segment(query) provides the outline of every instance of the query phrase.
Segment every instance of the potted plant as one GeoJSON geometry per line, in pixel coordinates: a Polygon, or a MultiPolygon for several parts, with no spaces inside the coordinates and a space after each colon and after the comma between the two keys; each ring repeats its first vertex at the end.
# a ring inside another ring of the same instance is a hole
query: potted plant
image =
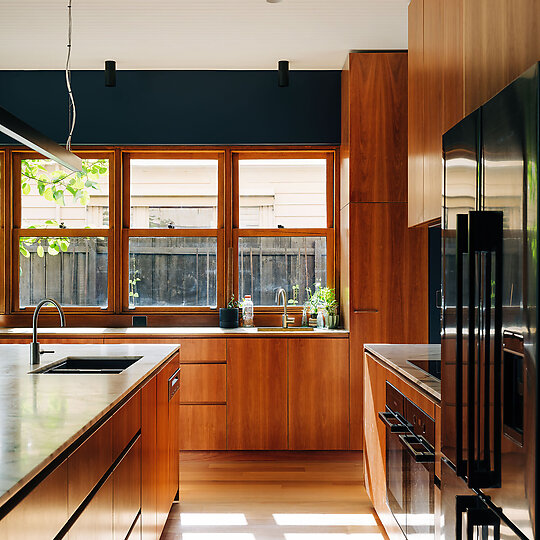
{"type": "Polygon", "coordinates": [[[330,329],[337,328],[339,324],[339,305],[335,296],[335,289],[327,287],[320,287],[317,283],[315,291],[312,295],[310,289],[308,292],[310,313],[315,314],[322,310],[325,318],[325,326],[330,329]]]}
{"type": "Polygon", "coordinates": [[[228,303],[226,308],[220,308],[219,313],[219,324],[221,328],[237,328],[239,325],[239,304],[235,297],[233,293],[228,303]]]}

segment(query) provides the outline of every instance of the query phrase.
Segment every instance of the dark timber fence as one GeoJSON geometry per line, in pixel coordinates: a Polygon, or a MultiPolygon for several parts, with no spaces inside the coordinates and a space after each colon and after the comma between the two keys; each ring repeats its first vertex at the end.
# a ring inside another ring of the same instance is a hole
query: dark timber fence
{"type": "MultiPolygon", "coordinates": [[[[130,243],[130,304],[137,306],[170,306],[217,305],[217,246],[215,238],[131,238],[130,243]]],[[[20,306],[36,305],[39,300],[47,296],[55,298],[64,305],[107,306],[107,279],[108,257],[107,238],[71,238],[68,252],[38,257],[36,245],[28,246],[29,258],[21,256],[20,291],[20,306]]],[[[257,238],[240,238],[239,255],[239,286],[240,298],[250,293],[256,305],[275,305],[275,293],[280,286],[286,289],[289,299],[294,296],[293,286],[297,286],[299,303],[306,300],[306,287],[314,288],[314,282],[326,283],[326,247],[324,238],[257,238]]],[[[47,250],[46,240],[42,246],[47,250]]]]}

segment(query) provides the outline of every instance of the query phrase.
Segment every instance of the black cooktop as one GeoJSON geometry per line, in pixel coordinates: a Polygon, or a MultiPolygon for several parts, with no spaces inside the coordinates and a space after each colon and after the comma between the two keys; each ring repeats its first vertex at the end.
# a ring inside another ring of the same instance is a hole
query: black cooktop
{"type": "Polygon", "coordinates": [[[425,360],[419,359],[417,360],[406,360],[410,363],[414,365],[423,371],[441,381],[441,360],[425,360]]]}

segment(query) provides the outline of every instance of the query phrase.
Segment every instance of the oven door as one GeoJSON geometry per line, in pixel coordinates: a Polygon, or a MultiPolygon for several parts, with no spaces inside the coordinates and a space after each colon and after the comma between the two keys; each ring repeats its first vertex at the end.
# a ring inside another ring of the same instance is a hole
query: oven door
{"type": "Polygon", "coordinates": [[[386,407],[386,412],[378,414],[386,425],[386,488],[388,505],[405,536],[407,524],[406,522],[407,508],[407,473],[406,468],[408,459],[406,450],[400,441],[400,435],[406,433],[410,433],[408,425],[405,419],[399,414],[386,407]]]}
{"type": "Polygon", "coordinates": [[[409,539],[420,540],[434,540],[435,520],[434,487],[435,483],[434,466],[435,453],[433,448],[423,437],[411,433],[399,435],[399,441],[405,456],[405,463],[404,467],[407,476],[406,509],[406,535],[409,539]]]}

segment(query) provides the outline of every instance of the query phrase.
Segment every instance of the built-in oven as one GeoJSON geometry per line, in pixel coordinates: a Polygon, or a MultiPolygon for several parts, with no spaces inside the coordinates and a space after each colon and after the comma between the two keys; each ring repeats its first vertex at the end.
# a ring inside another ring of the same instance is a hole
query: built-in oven
{"type": "Polygon", "coordinates": [[[379,417],[386,426],[386,484],[388,506],[406,538],[434,538],[434,422],[432,418],[410,401],[392,385],[386,382],[386,404],[385,411],[379,413],[379,417]]]}

